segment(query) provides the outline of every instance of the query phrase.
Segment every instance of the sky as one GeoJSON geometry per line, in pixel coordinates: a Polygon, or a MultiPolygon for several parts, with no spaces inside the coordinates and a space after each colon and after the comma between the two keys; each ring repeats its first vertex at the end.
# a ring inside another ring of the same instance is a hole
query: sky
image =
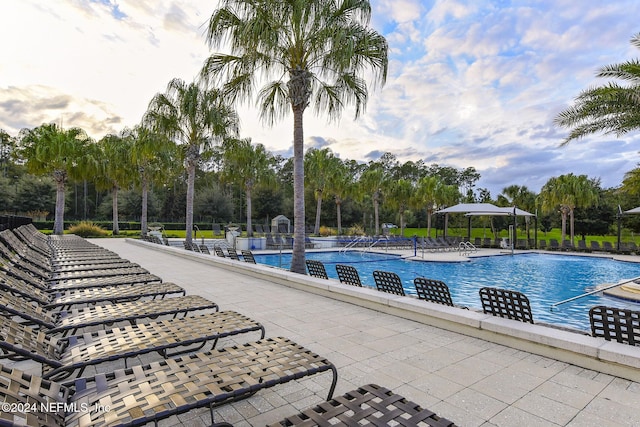
{"type": "MultiPolygon", "coordinates": [[[[609,81],[595,76],[599,68],[640,57],[640,51],[628,42],[639,31],[640,1],[634,0],[372,0],[371,26],[389,41],[389,76],[383,88],[371,86],[365,113],[355,121],[352,110],[346,110],[339,122],[327,122],[327,116],[315,116],[312,107],[304,114],[305,147],[329,148],[341,158],[368,162],[389,151],[402,163],[409,160],[460,168],[474,167],[482,175],[475,188],[488,188],[494,198],[507,186],[516,184],[538,193],[550,177],[573,173],[601,179],[603,188],[620,186],[624,174],[639,164],[640,132],[620,136],[599,134],[560,147],[568,131],[553,125],[554,116],[572,104],[581,91],[609,81]]],[[[189,82],[197,78],[205,59],[212,53],[205,41],[206,24],[218,3],[213,0],[0,0],[0,128],[15,137],[20,130],[51,122],[83,128],[94,140],[139,123],[155,93],[163,93],[173,77],[189,82]]],[[[253,105],[240,106],[241,134],[276,154],[292,157],[293,125],[291,115],[271,128],[262,124],[253,105]]]]}

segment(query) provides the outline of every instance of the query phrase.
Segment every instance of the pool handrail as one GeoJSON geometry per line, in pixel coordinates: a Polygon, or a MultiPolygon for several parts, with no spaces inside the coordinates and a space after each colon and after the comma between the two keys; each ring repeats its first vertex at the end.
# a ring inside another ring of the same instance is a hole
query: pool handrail
{"type": "Polygon", "coordinates": [[[601,288],[572,297],[550,305],[550,311],[553,311],[553,308],[559,305],[576,300],[577,299],[598,293],[612,288],[636,281],[636,280],[640,280],[640,276],[634,278],[623,281],[601,288]]]}

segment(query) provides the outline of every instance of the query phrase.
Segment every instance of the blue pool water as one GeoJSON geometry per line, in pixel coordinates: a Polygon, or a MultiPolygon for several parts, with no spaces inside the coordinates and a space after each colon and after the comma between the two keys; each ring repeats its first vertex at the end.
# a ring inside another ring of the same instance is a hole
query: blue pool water
{"type": "MultiPolygon", "coordinates": [[[[505,256],[480,257],[468,262],[430,262],[405,260],[397,256],[371,253],[356,253],[321,252],[307,254],[307,258],[323,262],[330,277],[337,279],[335,264],[350,264],[356,268],[364,285],[375,287],[372,274],[375,269],[395,272],[401,277],[406,293],[415,295],[413,279],[418,276],[440,280],[448,284],[454,303],[481,310],[478,289],[488,286],[514,290],[524,293],[530,299],[535,322],[545,322],[590,331],[588,312],[592,306],[601,304],[638,310],[640,305],[599,294],[586,297],[550,309],[552,304],[587,292],[604,283],[615,283],[621,280],[640,276],[640,263],[625,262],[602,258],[564,255],[524,254],[505,256]]],[[[290,254],[255,255],[256,262],[288,269],[290,265],[290,254]]]]}

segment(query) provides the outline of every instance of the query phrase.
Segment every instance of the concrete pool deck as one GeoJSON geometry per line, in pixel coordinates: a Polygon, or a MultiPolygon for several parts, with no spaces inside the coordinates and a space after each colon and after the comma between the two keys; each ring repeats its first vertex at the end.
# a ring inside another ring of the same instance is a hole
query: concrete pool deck
{"type": "MultiPolygon", "coordinates": [[[[223,310],[234,310],[260,321],[266,328],[267,336],[285,336],[326,357],[337,366],[339,376],[336,396],[366,383],[378,383],[464,426],[605,426],[640,425],[640,348],[628,346],[538,325],[526,325],[503,319],[493,319],[480,313],[437,306],[406,297],[398,297],[295,274],[263,266],[258,266],[127,239],[100,239],[93,242],[112,250],[163,278],[183,286],[189,294],[198,294],[218,303],[223,310]]],[[[218,408],[215,421],[225,420],[239,427],[265,425],[322,401],[330,382],[330,377],[321,375],[263,391],[248,399],[218,408]]],[[[159,423],[165,425],[201,426],[210,423],[208,409],[190,412],[159,423]]],[[[434,254],[437,259],[461,260],[459,254],[446,252],[434,254]]],[[[227,338],[219,346],[236,342],[227,338]]],[[[491,250],[480,250],[481,255],[492,254],[491,250]]],[[[145,363],[153,356],[138,359],[145,363]]]]}

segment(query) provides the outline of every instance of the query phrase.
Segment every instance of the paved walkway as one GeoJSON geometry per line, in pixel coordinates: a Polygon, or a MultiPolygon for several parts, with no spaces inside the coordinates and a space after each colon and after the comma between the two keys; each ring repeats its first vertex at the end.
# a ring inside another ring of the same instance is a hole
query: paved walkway
{"type": "MultiPolygon", "coordinates": [[[[101,239],[93,242],[116,252],[164,279],[182,285],[189,294],[198,294],[217,302],[223,310],[234,310],[260,321],[266,328],[267,336],[285,336],[327,358],[337,366],[339,375],[336,396],[369,382],[382,385],[463,426],[640,426],[640,384],[481,340],[280,285],[131,244],[119,239],[101,239]]],[[[217,408],[216,421],[227,421],[237,426],[262,426],[320,402],[325,398],[330,382],[329,373],[264,390],[249,399],[217,408]]],[[[210,423],[208,410],[198,410],[162,421],[161,426],[204,426],[210,423]]],[[[227,338],[220,345],[234,343],[227,338]]]]}

